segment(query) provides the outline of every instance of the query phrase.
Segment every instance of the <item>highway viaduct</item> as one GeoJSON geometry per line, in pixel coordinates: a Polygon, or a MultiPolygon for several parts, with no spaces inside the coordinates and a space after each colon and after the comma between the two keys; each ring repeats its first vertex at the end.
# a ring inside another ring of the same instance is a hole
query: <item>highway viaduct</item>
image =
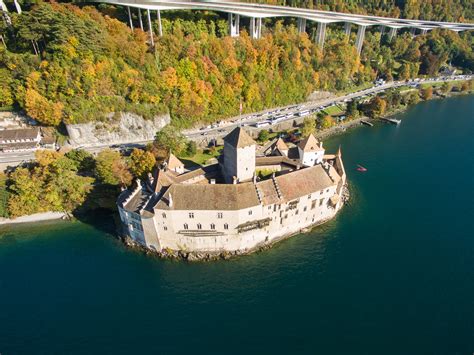
{"type": "Polygon", "coordinates": [[[456,32],[474,30],[474,23],[459,23],[404,19],[343,13],[282,6],[224,1],[181,1],[159,0],[98,0],[99,2],[127,7],[129,19],[129,25],[133,30],[132,11],[138,11],[139,26],[144,29],[144,17],[146,16],[152,45],[153,41],[152,12],[155,10],[158,23],[158,35],[162,36],[163,32],[161,21],[161,11],[174,10],[206,10],[227,13],[229,21],[229,35],[235,37],[240,35],[240,20],[242,16],[250,19],[249,32],[252,38],[258,39],[262,36],[262,18],[288,17],[297,18],[299,32],[305,32],[308,21],[317,22],[317,27],[315,41],[322,49],[325,41],[327,25],[333,23],[344,23],[344,29],[346,36],[350,36],[353,26],[357,26],[357,35],[355,45],[359,54],[362,49],[366,28],[372,26],[380,26],[382,31],[388,30],[389,39],[392,39],[400,28],[409,28],[414,36],[417,30],[422,34],[434,29],[448,29],[456,32]],[[141,13],[145,11],[145,16],[141,13]]]}
{"type": "MultiPolygon", "coordinates": [[[[359,54],[361,52],[366,29],[371,26],[380,26],[383,33],[387,29],[390,41],[396,34],[399,28],[409,28],[414,36],[417,30],[422,34],[434,29],[446,29],[458,32],[474,30],[474,23],[460,23],[418,20],[383,17],[316,10],[292,7],[227,1],[196,1],[192,0],[184,1],[162,0],[83,0],[83,2],[98,2],[127,7],[130,26],[133,30],[132,11],[137,11],[139,26],[144,31],[145,21],[143,17],[146,17],[151,44],[154,45],[154,36],[152,22],[152,11],[156,11],[156,15],[158,23],[158,36],[163,35],[161,19],[161,12],[169,10],[206,10],[224,13],[228,14],[230,36],[235,37],[239,36],[240,30],[240,17],[246,17],[250,19],[249,32],[252,38],[258,39],[262,36],[262,18],[288,17],[297,18],[299,32],[305,32],[308,21],[317,22],[315,41],[322,49],[325,41],[327,25],[333,23],[344,23],[344,29],[346,36],[350,36],[353,25],[357,26],[357,33],[355,45],[359,54]]],[[[0,10],[8,19],[8,10],[4,0],[0,0],[0,10]]],[[[21,14],[21,7],[17,0],[13,0],[17,12],[21,14]]]]}

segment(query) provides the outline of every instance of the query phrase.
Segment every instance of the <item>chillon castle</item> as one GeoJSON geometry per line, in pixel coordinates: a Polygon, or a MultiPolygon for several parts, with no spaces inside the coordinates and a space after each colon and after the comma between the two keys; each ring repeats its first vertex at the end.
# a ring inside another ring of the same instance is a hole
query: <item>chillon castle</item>
{"type": "Polygon", "coordinates": [[[291,148],[280,138],[264,148],[257,145],[244,129],[238,127],[224,138],[224,149],[216,164],[188,171],[180,160],[173,155],[145,181],[138,181],[135,187],[122,192],[117,202],[125,235],[135,243],[162,254],[173,253],[199,258],[211,256],[246,253],[324,222],[334,217],[343,204],[346,177],[340,150],[336,154],[327,155],[321,142],[311,135],[291,148]]]}

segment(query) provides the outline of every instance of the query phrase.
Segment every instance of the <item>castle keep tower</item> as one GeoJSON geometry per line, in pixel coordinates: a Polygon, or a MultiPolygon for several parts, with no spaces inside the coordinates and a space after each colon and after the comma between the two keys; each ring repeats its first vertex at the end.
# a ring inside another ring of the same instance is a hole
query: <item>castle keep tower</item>
{"type": "Polygon", "coordinates": [[[255,173],[255,142],[241,127],[237,127],[224,138],[224,152],[223,150],[224,157],[223,172],[224,178],[227,183],[232,183],[235,179],[240,182],[252,179],[255,173]]]}

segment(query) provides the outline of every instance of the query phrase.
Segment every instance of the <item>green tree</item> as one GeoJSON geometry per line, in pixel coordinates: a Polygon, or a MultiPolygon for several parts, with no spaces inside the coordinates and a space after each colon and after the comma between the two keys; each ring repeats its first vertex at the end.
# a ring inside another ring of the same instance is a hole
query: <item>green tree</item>
{"type": "Polygon", "coordinates": [[[83,149],[73,149],[64,155],[71,160],[74,164],[77,170],[85,172],[92,172],[95,166],[95,162],[94,158],[91,153],[88,152],[83,149]]]}
{"type": "Polygon", "coordinates": [[[347,104],[346,115],[352,118],[357,118],[359,115],[358,105],[357,101],[353,100],[352,100],[347,104]]]}
{"type": "Polygon", "coordinates": [[[186,138],[175,128],[168,125],[161,130],[157,132],[156,137],[155,135],[154,145],[157,149],[166,153],[165,157],[170,150],[176,155],[181,155],[186,148],[186,138]]]}
{"type": "Polygon", "coordinates": [[[307,137],[310,135],[315,133],[316,131],[316,121],[314,117],[312,116],[310,117],[306,117],[303,122],[301,129],[302,138],[303,137],[307,137]]]}
{"type": "Polygon", "coordinates": [[[452,83],[448,82],[444,82],[441,87],[441,91],[446,94],[451,92],[453,86],[452,83]]]}
{"type": "Polygon", "coordinates": [[[197,152],[197,145],[195,141],[190,140],[190,141],[187,142],[186,149],[186,156],[190,157],[194,156],[197,152]]]}
{"type": "Polygon", "coordinates": [[[266,142],[269,138],[269,131],[264,129],[260,131],[257,138],[259,142],[266,142]]]}

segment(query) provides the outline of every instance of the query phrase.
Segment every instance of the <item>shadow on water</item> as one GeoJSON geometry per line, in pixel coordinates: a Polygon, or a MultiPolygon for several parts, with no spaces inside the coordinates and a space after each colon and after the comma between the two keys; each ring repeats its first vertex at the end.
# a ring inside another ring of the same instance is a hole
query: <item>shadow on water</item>
{"type": "Polygon", "coordinates": [[[88,195],[84,204],[73,212],[74,217],[81,222],[91,226],[100,231],[117,238],[120,225],[120,222],[116,205],[116,200],[120,192],[116,186],[104,185],[94,185],[93,189],[88,195]]]}

